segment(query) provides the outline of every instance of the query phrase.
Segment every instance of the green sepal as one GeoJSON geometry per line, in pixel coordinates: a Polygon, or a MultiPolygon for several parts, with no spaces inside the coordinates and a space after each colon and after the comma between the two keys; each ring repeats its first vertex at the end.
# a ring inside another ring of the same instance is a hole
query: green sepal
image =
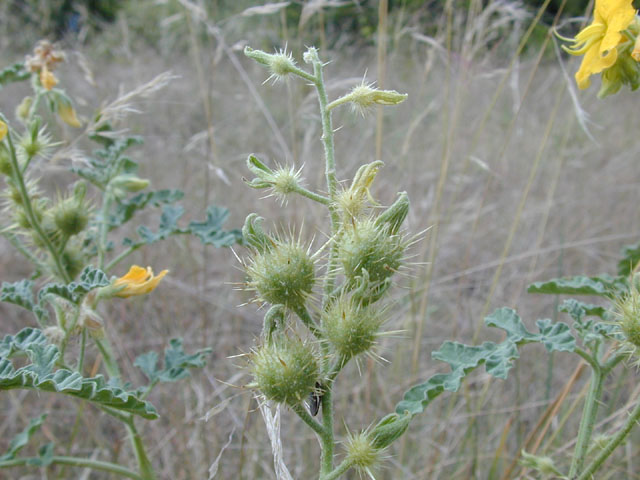
{"type": "Polygon", "coordinates": [[[13,82],[18,82],[26,80],[30,77],[31,73],[26,70],[23,63],[16,63],[1,70],[0,71],[0,88],[3,86],[13,82]]]}
{"type": "Polygon", "coordinates": [[[624,276],[612,276],[605,274],[590,277],[584,276],[577,276],[569,278],[558,278],[543,282],[537,282],[530,285],[527,290],[530,293],[553,294],[586,295],[590,295],[601,296],[611,298],[628,292],[629,286],[628,279],[624,276]]]}
{"type": "Polygon", "coordinates": [[[14,336],[5,336],[0,343],[0,390],[6,390],[18,388],[26,388],[41,391],[65,394],[104,406],[138,415],[148,419],[154,419],[158,417],[156,410],[151,404],[138,398],[135,394],[109,384],[102,375],[89,378],[82,377],[78,372],[74,372],[63,368],[54,371],[54,366],[61,356],[57,346],[48,344],[45,336],[40,330],[27,327],[14,336]],[[9,358],[16,354],[26,354],[31,362],[16,370],[9,358]]]}
{"type": "Polygon", "coordinates": [[[514,310],[507,308],[502,308],[485,318],[485,324],[503,329],[508,334],[502,343],[485,342],[478,346],[470,346],[455,342],[445,342],[440,349],[432,353],[433,358],[449,363],[452,371],[450,373],[434,375],[424,383],[416,385],[406,391],[402,401],[397,404],[395,411],[402,415],[406,410],[413,415],[424,411],[431,401],[446,390],[454,392],[458,390],[464,377],[483,363],[487,372],[494,377],[505,379],[515,359],[519,358],[518,346],[528,343],[537,342],[544,344],[548,351],[572,351],[575,347],[575,341],[567,324],[560,322],[552,324],[550,320],[540,320],[536,323],[541,333],[530,333],[514,310]]]}
{"type": "Polygon", "coordinates": [[[622,257],[617,266],[618,275],[625,276],[629,276],[634,270],[640,261],[640,242],[630,245],[624,246],[621,251],[622,257]]]}
{"type": "Polygon", "coordinates": [[[148,352],[137,357],[134,362],[134,365],[140,368],[146,377],[152,382],[174,382],[189,377],[189,369],[205,367],[206,361],[206,356],[210,354],[212,350],[211,348],[201,349],[192,354],[186,354],[183,349],[183,343],[182,339],[170,339],[169,346],[165,349],[164,364],[160,369],[157,365],[158,361],[158,354],[154,351],[148,352]]]}
{"type": "Polygon", "coordinates": [[[16,458],[16,456],[23,447],[27,445],[32,435],[38,431],[46,418],[48,414],[44,413],[30,421],[28,426],[11,440],[9,447],[6,453],[0,457],[0,462],[10,460],[16,458]]]}
{"type": "Polygon", "coordinates": [[[262,227],[263,218],[254,213],[250,213],[246,218],[242,230],[243,242],[248,245],[256,249],[257,252],[262,253],[271,249],[275,243],[274,240],[265,233],[262,227]]]}
{"type": "Polygon", "coordinates": [[[247,168],[257,177],[249,181],[245,179],[245,183],[252,188],[259,189],[268,188],[273,186],[274,172],[256,157],[252,153],[247,159],[247,168]]]}

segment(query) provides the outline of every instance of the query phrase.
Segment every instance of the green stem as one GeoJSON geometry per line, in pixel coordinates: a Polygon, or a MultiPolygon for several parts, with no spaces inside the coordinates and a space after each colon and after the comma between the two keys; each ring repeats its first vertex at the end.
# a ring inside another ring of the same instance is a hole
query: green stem
{"type": "Polygon", "coordinates": [[[298,404],[292,407],[292,409],[305,423],[321,437],[325,434],[325,430],[322,424],[317,421],[310,415],[305,407],[301,404],[298,404]]]}
{"type": "Polygon", "coordinates": [[[316,202],[327,206],[331,204],[331,200],[327,197],[313,192],[301,186],[297,185],[294,190],[295,192],[316,202]]]}
{"type": "Polygon", "coordinates": [[[134,244],[127,249],[123,251],[119,254],[113,259],[104,267],[104,272],[108,272],[121,261],[125,258],[130,255],[141,247],[144,244],[142,243],[138,244],[134,244]]]}
{"type": "Polygon", "coordinates": [[[110,343],[106,336],[102,338],[95,338],[95,342],[99,349],[102,354],[106,370],[110,378],[120,378],[121,376],[119,368],[115,360],[110,343]]]}
{"type": "MultiPolygon", "coordinates": [[[[586,480],[594,478],[593,474],[600,468],[602,464],[622,442],[640,419],[640,402],[638,402],[627,420],[623,426],[622,429],[617,432],[595,458],[576,479],[579,480],[586,480]]],[[[570,476],[569,478],[575,478],[570,476]]]]}
{"type": "Polygon", "coordinates": [[[155,480],[156,476],[154,470],[150,461],[146,454],[143,442],[135,427],[134,420],[131,415],[129,422],[125,422],[125,423],[130,434],[131,440],[137,459],[140,476],[143,480],[155,480]]]}
{"type": "Polygon", "coordinates": [[[98,268],[103,270],[104,266],[105,256],[107,245],[106,246],[108,229],[108,217],[112,201],[113,200],[110,188],[108,187],[105,189],[103,203],[101,210],[101,216],[99,230],[99,239],[97,247],[98,251],[98,268]]]}
{"type": "Polygon", "coordinates": [[[322,334],[317,327],[315,323],[311,317],[306,307],[303,306],[296,308],[295,307],[294,311],[305,325],[313,334],[317,338],[322,338],[322,334]]]}
{"type": "Polygon", "coordinates": [[[334,438],[333,419],[334,414],[333,410],[332,393],[332,385],[330,384],[325,386],[325,390],[322,397],[322,408],[323,432],[320,436],[322,447],[320,477],[322,478],[330,473],[333,469],[334,438]]]}
{"type": "MultiPolygon", "coordinates": [[[[328,195],[330,202],[327,206],[329,208],[331,224],[331,233],[330,237],[334,237],[338,232],[340,220],[338,212],[333,203],[335,200],[338,188],[338,182],[336,172],[334,145],[334,134],[332,126],[331,112],[328,108],[328,99],[325,88],[322,69],[323,65],[319,58],[315,49],[311,48],[307,52],[313,65],[314,77],[314,82],[317,92],[322,122],[322,139],[325,156],[325,173],[327,184],[328,195]]],[[[334,290],[335,276],[335,267],[338,250],[338,245],[334,241],[331,247],[327,264],[327,275],[325,279],[324,288],[325,293],[323,301],[326,305],[330,298],[330,293],[334,290]]]]}
{"type": "MultiPolygon", "coordinates": [[[[90,468],[94,470],[99,470],[108,472],[136,480],[145,480],[145,478],[130,470],[117,464],[109,462],[69,456],[52,456],[51,463],[55,464],[68,465],[83,468],[90,468]]],[[[29,458],[27,457],[8,460],[0,462],[0,468],[7,468],[28,465],[31,460],[40,460],[37,458],[29,458]]]]}
{"type": "Polygon", "coordinates": [[[80,375],[83,375],[84,360],[85,356],[86,344],[86,339],[87,335],[86,328],[83,328],[82,330],[79,356],[77,370],[80,375]]]}
{"type": "Polygon", "coordinates": [[[338,478],[343,474],[350,468],[352,467],[352,463],[349,459],[345,459],[332,471],[326,475],[321,477],[321,480],[334,480],[338,478]]]}
{"type": "Polygon", "coordinates": [[[3,231],[2,234],[16,250],[17,250],[24,256],[40,271],[46,271],[47,267],[44,263],[28,250],[25,247],[21,241],[12,233],[7,231],[3,231]]]}
{"type": "Polygon", "coordinates": [[[568,478],[573,479],[583,467],[590,442],[602,393],[603,381],[604,377],[600,366],[593,357],[590,357],[594,362],[589,362],[592,368],[592,374],[590,386],[587,396],[579,429],[576,446],[569,472],[568,478]]]}
{"type": "Polygon", "coordinates": [[[46,247],[50,254],[55,264],[59,276],[65,283],[69,283],[71,280],[55,248],[43,231],[34,213],[22,174],[20,172],[19,166],[14,146],[9,132],[6,137],[9,145],[11,163],[13,173],[12,177],[18,188],[21,198],[23,208],[32,227],[46,247]]]}

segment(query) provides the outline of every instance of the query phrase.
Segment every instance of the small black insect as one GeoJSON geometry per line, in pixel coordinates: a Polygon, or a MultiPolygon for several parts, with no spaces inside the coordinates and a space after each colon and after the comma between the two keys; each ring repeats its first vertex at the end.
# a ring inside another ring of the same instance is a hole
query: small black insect
{"type": "Polygon", "coordinates": [[[322,396],[322,385],[317,381],[315,385],[315,390],[310,394],[309,401],[309,411],[312,416],[316,416],[318,413],[320,408],[322,396]]]}

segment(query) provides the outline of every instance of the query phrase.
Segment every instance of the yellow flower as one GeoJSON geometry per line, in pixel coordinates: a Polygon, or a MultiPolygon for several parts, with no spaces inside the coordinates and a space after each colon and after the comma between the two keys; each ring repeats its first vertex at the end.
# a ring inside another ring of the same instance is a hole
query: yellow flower
{"type": "Polygon", "coordinates": [[[40,71],[40,82],[43,87],[48,91],[52,90],[54,86],[58,84],[58,80],[52,72],[48,69],[45,64],[40,71]]]}
{"type": "Polygon", "coordinates": [[[632,6],[632,0],[596,0],[593,22],[579,33],[573,40],[574,44],[572,48],[563,48],[572,55],[584,55],[581,65],[575,76],[579,89],[587,89],[590,84],[590,75],[599,73],[615,64],[618,52],[616,48],[623,38],[622,32],[634,21],[636,11],[632,6]]]}
{"type": "Polygon", "coordinates": [[[164,270],[154,277],[151,267],[144,268],[133,264],[126,275],[115,280],[112,285],[114,287],[124,287],[115,294],[115,296],[126,298],[132,296],[146,294],[154,290],[161,280],[168,272],[168,270],[164,270]]]}
{"type": "Polygon", "coordinates": [[[0,120],[0,141],[2,141],[6,136],[8,132],[8,128],[7,124],[0,120]]]}

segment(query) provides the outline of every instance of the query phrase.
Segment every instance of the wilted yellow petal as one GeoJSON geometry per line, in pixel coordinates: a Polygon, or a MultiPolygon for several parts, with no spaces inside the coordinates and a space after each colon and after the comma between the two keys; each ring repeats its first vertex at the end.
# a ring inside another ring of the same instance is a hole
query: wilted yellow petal
{"type": "Polygon", "coordinates": [[[58,107],[58,114],[63,121],[74,128],[78,128],[82,126],[81,122],[78,119],[75,111],[73,107],[69,104],[60,104],[58,107]]]}
{"type": "Polygon", "coordinates": [[[49,91],[52,90],[55,85],[59,82],[53,73],[47,69],[46,65],[42,67],[40,74],[40,82],[43,87],[44,88],[49,91]]]}
{"type": "Polygon", "coordinates": [[[6,136],[8,131],[8,127],[7,124],[0,120],[0,141],[2,141],[6,136]]]}
{"type": "Polygon", "coordinates": [[[136,265],[133,265],[127,274],[115,280],[112,285],[114,287],[123,287],[114,295],[123,298],[138,295],[142,295],[150,292],[155,289],[164,276],[168,273],[168,270],[164,270],[154,277],[151,267],[144,268],[136,265]]]}

